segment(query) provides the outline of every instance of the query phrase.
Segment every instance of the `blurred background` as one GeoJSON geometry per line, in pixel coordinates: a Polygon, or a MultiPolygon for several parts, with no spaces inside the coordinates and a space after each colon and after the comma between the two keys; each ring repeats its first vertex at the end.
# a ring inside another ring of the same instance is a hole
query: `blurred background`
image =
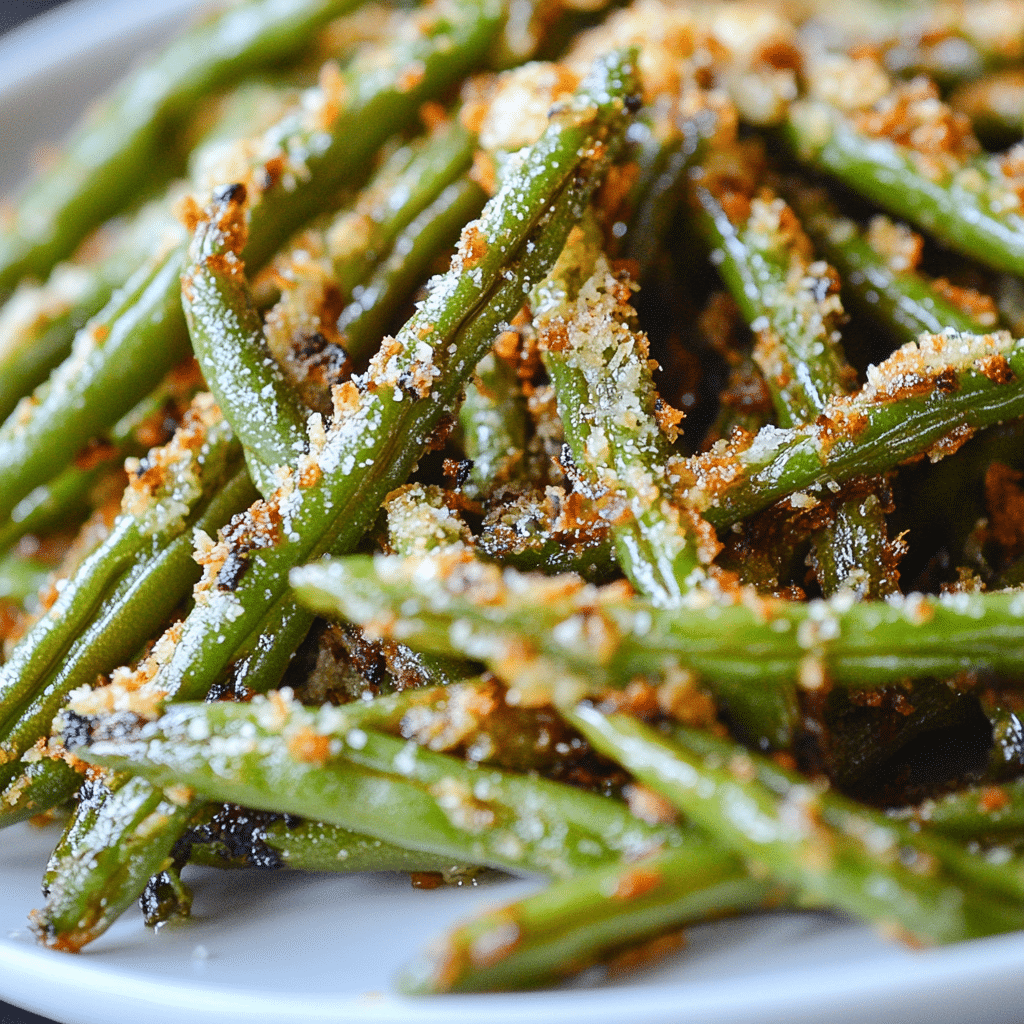
{"type": "Polygon", "coordinates": [[[84,101],[106,89],[132,66],[140,53],[159,43],[176,22],[175,14],[192,5],[188,0],[75,0],[0,0],[0,197],[13,191],[30,171],[43,147],[63,137],[77,120],[84,101]],[[74,61],[87,51],[91,55],[85,65],[79,60],[74,78],[52,74],[53,62],[74,61]],[[41,54],[51,62],[46,68],[40,64],[41,54]]]}
{"type": "MultiPolygon", "coordinates": [[[[31,18],[61,5],[66,0],[0,0],[0,34],[5,33],[31,18]]],[[[0,1001],[0,1024],[54,1024],[48,1018],[44,1018],[0,1001]]]]}
{"type": "MultiPolygon", "coordinates": [[[[60,5],[65,0],[1,0],[0,5],[0,33],[5,33],[32,17],[43,13],[60,5]]],[[[48,1019],[27,1012],[0,1001],[0,1024],[52,1024],[48,1019]]]]}

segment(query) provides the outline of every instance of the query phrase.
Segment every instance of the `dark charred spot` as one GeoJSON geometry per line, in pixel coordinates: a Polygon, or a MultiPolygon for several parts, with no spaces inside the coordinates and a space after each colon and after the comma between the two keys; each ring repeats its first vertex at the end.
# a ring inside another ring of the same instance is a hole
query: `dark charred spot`
{"type": "Polygon", "coordinates": [[[558,458],[559,466],[566,476],[571,479],[579,474],[573,456],[572,451],[568,443],[563,443],[558,458]]]}
{"type": "Polygon", "coordinates": [[[396,382],[398,387],[402,392],[406,396],[413,400],[417,400],[423,397],[420,387],[414,374],[410,371],[406,370],[399,375],[396,382]]]}
{"type": "Polygon", "coordinates": [[[148,927],[156,927],[172,919],[185,919],[190,916],[191,904],[191,893],[182,883],[175,869],[160,872],[150,878],[139,900],[145,923],[148,927]]]}
{"type": "Polygon", "coordinates": [[[214,200],[218,203],[227,204],[241,204],[245,202],[247,195],[245,186],[241,183],[231,183],[219,187],[214,191],[213,196],[214,200]]]}
{"type": "Polygon", "coordinates": [[[264,839],[266,828],[283,817],[271,812],[257,811],[226,803],[183,836],[175,846],[172,855],[175,863],[183,864],[192,856],[194,847],[206,847],[205,863],[220,862],[227,866],[253,867],[266,870],[283,867],[281,859],[275,850],[265,844],[264,839]]]}
{"type": "Polygon", "coordinates": [[[65,745],[68,749],[73,750],[86,746],[90,741],[94,719],[68,709],[62,714],[62,733],[65,745]]]}
{"type": "Polygon", "coordinates": [[[316,331],[301,338],[296,348],[296,352],[299,357],[303,359],[310,359],[320,354],[325,351],[330,343],[326,337],[320,332],[316,331]]]}
{"type": "Polygon", "coordinates": [[[426,447],[427,451],[439,451],[445,446],[456,422],[455,416],[449,412],[442,415],[437,425],[426,442],[426,447]]]}
{"type": "Polygon", "coordinates": [[[823,302],[828,296],[832,290],[833,283],[831,279],[823,276],[814,278],[811,280],[809,289],[815,301],[819,303],[823,302]]]}
{"type": "Polygon", "coordinates": [[[472,460],[466,459],[461,459],[445,458],[443,465],[443,473],[447,481],[450,481],[453,486],[460,487],[468,480],[473,464],[472,460]]]}
{"type": "Polygon", "coordinates": [[[351,626],[341,628],[341,640],[348,653],[351,663],[370,686],[378,686],[386,676],[387,666],[381,642],[367,640],[359,628],[351,626]]]}
{"type": "Polygon", "coordinates": [[[319,379],[324,384],[338,383],[349,376],[352,370],[352,363],[343,346],[318,331],[300,338],[294,348],[296,359],[301,362],[309,375],[319,379]]]}
{"type": "Polygon", "coordinates": [[[205,701],[210,702],[224,701],[239,702],[249,702],[255,694],[244,682],[247,675],[251,659],[247,657],[231,664],[228,675],[213,684],[207,694],[205,701]]]}
{"type": "Polygon", "coordinates": [[[77,801],[80,808],[86,809],[97,806],[105,800],[110,791],[101,777],[94,775],[87,775],[80,787],[77,794],[77,801]]]}
{"type": "Polygon", "coordinates": [[[162,446],[168,442],[181,423],[182,415],[182,410],[178,402],[172,398],[168,398],[157,412],[142,422],[136,430],[136,436],[141,444],[151,448],[162,446]]]}
{"type": "Polygon", "coordinates": [[[224,560],[224,564],[220,566],[220,570],[217,574],[217,586],[222,590],[237,591],[249,566],[249,551],[232,551],[224,560]]]}
{"type": "Polygon", "coordinates": [[[232,591],[238,587],[248,567],[250,554],[255,550],[274,546],[277,542],[281,515],[275,508],[264,503],[258,503],[244,513],[233,517],[221,535],[228,548],[228,553],[218,571],[215,582],[222,589],[232,591]]]}
{"type": "Polygon", "coordinates": [[[112,741],[117,742],[134,739],[137,735],[141,726],[145,724],[146,719],[131,711],[117,711],[95,718],[86,720],[89,724],[89,742],[112,741]]]}
{"type": "Polygon", "coordinates": [[[934,382],[934,386],[936,391],[941,394],[951,394],[958,390],[960,386],[956,372],[952,367],[948,367],[935,377],[934,382]]]}
{"type": "Polygon", "coordinates": [[[223,590],[234,591],[239,585],[249,566],[248,551],[232,551],[227,556],[216,577],[216,585],[223,590]]]}

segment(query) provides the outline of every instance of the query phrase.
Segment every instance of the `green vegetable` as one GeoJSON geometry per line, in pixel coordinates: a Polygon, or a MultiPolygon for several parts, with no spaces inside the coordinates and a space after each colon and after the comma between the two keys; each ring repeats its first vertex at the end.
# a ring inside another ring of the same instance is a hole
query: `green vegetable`
{"type": "Polygon", "coordinates": [[[201,24],[172,44],[159,58],[119,85],[69,142],[61,158],[19,198],[15,222],[0,237],[0,294],[9,290],[25,274],[45,276],[56,262],[69,254],[88,231],[129,203],[134,193],[160,167],[167,175],[172,166],[163,158],[168,140],[207,93],[254,71],[300,54],[314,32],[334,17],[355,6],[353,0],[256,0],[252,3],[201,24]]]}

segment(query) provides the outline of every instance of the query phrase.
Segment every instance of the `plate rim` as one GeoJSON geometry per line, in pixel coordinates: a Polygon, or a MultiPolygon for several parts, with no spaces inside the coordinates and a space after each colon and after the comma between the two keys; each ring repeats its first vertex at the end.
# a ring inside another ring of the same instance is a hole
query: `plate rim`
{"type": "Polygon", "coordinates": [[[69,0],[65,4],[42,13],[21,24],[0,38],[0,99],[4,93],[19,91],[37,80],[50,76],[56,67],[66,61],[81,59],[89,53],[111,43],[120,35],[127,36],[160,29],[172,16],[199,10],[210,3],[200,0],[69,0]]]}

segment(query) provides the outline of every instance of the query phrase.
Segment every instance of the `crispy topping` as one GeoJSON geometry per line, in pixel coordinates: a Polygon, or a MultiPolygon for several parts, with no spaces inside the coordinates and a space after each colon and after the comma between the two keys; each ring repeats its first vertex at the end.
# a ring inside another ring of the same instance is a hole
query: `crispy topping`
{"type": "Polygon", "coordinates": [[[854,121],[859,130],[872,137],[885,138],[912,151],[922,172],[938,181],[981,151],[967,117],[954,111],[940,99],[937,86],[927,79],[919,78],[911,82],[898,85],[869,110],[855,114],[854,121]]]}
{"type": "Polygon", "coordinates": [[[558,64],[534,62],[499,75],[494,93],[489,97],[486,113],[479,125],[479,143],[486,152],[513,151],[536,142],[547,128],[549,113],[555,104],[567,100],[578,84],[579,76],[563,66],[558,64]]]}
{"type": "Polygon", "coordinates": [[[895,222],[882,215],[876,215],[871,219],[866,237],[867,241],[878,254],[882,256],[892,273],[899,273],[915,270],[920,262],[923,248],[923,238],[904,224],[895,222]]]}
{"type": "Polygon", "coordinates": [[[143,459],[129,458],[124,465],[130,477],[122,502],[122,511],[140,520],[147,532],[154,534],[180,527],[194,502],[202,492],[200,477],[204,448],[215,431],[219,436],[230,432],[211,394],[204,392],[196,396],[168,445],[154,449],[143,459]]]}

